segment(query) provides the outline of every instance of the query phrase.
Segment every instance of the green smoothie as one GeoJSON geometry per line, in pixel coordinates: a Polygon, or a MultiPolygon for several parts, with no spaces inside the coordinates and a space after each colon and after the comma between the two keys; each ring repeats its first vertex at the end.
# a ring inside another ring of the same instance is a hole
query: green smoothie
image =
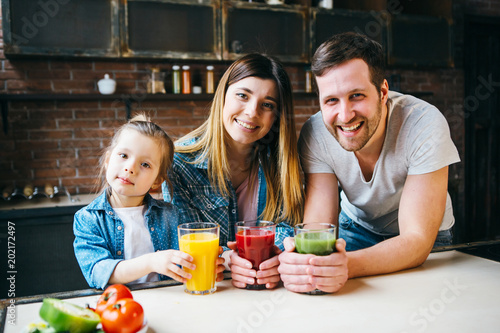
{"type": "Polygon", "coordinates": [[[328,255],[335,251],[335,246],[336,242],[335,235],[331,233],[327,232],[304,232],[296,235],[295,238],[295,244],[297,252],[303,254],[313,254],[322,256],[324,255],[328,255]]]}

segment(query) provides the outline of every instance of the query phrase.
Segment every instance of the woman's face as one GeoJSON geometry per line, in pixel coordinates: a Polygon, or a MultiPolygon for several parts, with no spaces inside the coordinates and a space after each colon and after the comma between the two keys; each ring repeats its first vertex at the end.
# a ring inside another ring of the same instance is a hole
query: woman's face
{"type": "Polygon", "coordinates": [[[245,148],[264,137],[270,130],[275,120],[277,112],[279,97],[278,90],[275,82],[270,79],[262,79],[255,77],[247,77],[229,86],[225,98],[225,103],[223,109],[223,124],[231,140],[230,144],[235,147],[245,148]]]}

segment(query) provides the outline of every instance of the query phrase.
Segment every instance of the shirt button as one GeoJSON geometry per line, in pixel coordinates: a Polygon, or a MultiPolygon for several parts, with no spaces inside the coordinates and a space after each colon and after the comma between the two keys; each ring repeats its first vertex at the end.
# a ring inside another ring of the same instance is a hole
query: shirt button
{"type": "Polygon", "coordinates": [[[236,209],[233,209],[232,212],[234,215],[236,213],[236,209]]]}
{"type": "Polygon", "coordinates": [[[120,232],[122,230],[122,226],[118,226],[117,228],[120,232]]]}
{"type": "Polygon", "coordinates": [[[154,227],[151,227],[150,230],[153,231],[154,231],[154,227]]]}
{"type": "Polygon", "coordinates": [[[122,251],[117,251],[117,255],[121,255],[122,253],[122,251]]]}
{"type": "Polygon", "coordinates": [[[109,215],[114,215],[113,211],[109,211],[109,215]]]}
{"type": "Polygon", "coordinates": [[[212,208],[212,205],[210,204],[208,204],[208,208],[212,208]]]}

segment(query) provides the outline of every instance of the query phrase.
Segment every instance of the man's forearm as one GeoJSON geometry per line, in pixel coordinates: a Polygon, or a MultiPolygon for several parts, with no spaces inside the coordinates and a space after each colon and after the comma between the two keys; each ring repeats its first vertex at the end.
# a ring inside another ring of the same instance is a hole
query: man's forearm
{"type": "Polygon", "coordinates": [[[429,242],[417,236],[412,236],[408,235],[404,236],[400,235],[384,241],[368,248],[351,252],[347,252],[348,262],[348,274],[350,278],[383,274],[390,273],[419,266],[426,260],[432,248],[432,243],[429,247],[429,242]]]}

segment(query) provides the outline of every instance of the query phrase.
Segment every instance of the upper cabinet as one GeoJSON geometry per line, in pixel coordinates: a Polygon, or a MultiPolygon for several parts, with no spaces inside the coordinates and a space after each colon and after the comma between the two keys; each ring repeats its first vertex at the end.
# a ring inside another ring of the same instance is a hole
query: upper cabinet
{"type": "Polygon", "coordinates": [[[219,0],[181,0],[155,1],[127,0],[122,11],[122,56],[127,57],[156,57],[163,58],[220,60],[221,56],[219,24],[219,0]]]}
{"type": "Polygon", "coordinates": [[[388,65],[392,67],[405,67],[426,66],[449,67],[453,65],[451,0],[334,0],[331,8],[324,8],[317,5],[328,0],[298,0],[272,1],[272,5],[264,2],[229,0],[59,0],[43,1],[21,0],[2,0],[4,43],[4,49],[7,56],[43,55],[52,56],[209,60],[233,60],[244,54],[252,52],[262,52],[275,56],[286,63],[308,63],[317,47],[332,35],[343,31],[353,31],[364,34],[382,44],[386,53],[388,65]]]}
{"type": "Polygon", "coordinates": [[[382,38],[387,57],[387,62],[390,67],[451,67],[455,64],[453,60],[452,17],[452,0],[361,0],[335,0],[334,4],[336,9],[342,9],[356,12],[355,16],[364,18],[353,23],[353,31],[361,32],[378,41],[382,38]]]}
{"type": "Polygon", "coordinates": [[[68,0],[40,1],[36,2],[32,0],[2,0],[2,12],[4,47],[5,55],[57,55],[115,57],[119,56],[119,7],[118,0],[68,0]]]}
{"type": "Polygon", "coordinates": [[[387,47],[387,15],[385,13],[372,11],[372,12],[341,9],[330,10],[321,8],[311,8],[311,27],[310,31],[311,37],[311,56],[317,48],[322,43],[334,34],[351,31],[361,33],[380,43],[385,50],[387,47]]]}
{"type": "Polygon", "coordinates": [[[268,5],[261,3],[238,1],[223,1],[222,5],[223,59],[232,60],[246,53],[262,52],[273,55],[287,62],[309,62],[308,29],[308,7],[301,5],[268,5]]]}

